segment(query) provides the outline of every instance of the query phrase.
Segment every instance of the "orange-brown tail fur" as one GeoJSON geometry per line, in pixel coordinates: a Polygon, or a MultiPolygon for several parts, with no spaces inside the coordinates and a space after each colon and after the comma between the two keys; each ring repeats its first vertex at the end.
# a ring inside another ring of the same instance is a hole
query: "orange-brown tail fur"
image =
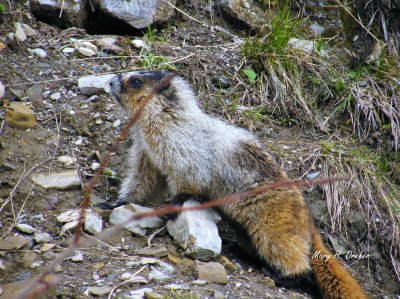
{"type": "Polygon", "coordinates": [[[367,299],[367,296],[359,284],[334,256],[325,246],[319,233],[315,227],[312,234],[312,251],[311,266],[316,278],[318,284],[324,297],[324,298],[335,299],[367,299]]]}

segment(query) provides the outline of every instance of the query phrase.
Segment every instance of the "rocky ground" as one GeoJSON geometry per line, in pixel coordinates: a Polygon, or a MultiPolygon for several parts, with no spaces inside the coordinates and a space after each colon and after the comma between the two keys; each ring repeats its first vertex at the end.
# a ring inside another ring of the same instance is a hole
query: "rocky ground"
{"type": "MultiPolygon", "coordinates": [[[[67,229],[57,216],[69,210],[78,208],[82,200],[86,184],[93,176],[106,149],[111,145],[127,118],[127,114],[105,91],[102,84],[93,89],[84,89],[85,82],[78,80],[90,75],[112,74],[122,70],[141,69],[173,69],[190,81],[198,92],[205,110],[251,129],[258,129],[257,133],[266,139],[284,168],[295,178],[317,177],[323,166],[318,163],[302,163],[317,149],[314,137],[300,126],[285,129],[273,120],[261,125],[258,121],[248,122],[238,114],[232,114],[227,105],[216,105],[213,101],[221,100],[221,86],[225,85],[245,95],[249,93],[237,73],[243,61],[237,36],[219,26],[204,27],[195,20],[179,17],[166,29],[143,32],[134,36],[111,36],[89,35],[82,29],[73,28],[62,30],[38,21],[23,6],[19,12],[4,14],[0,30],[0,82],[6,86],[3,107],[0,111],[0,298],[11,298],[71,243],[72,230],[67,229]],[[292,142],[302,139],[302,149],[292,142]],[[286,153],[280,156],[277,148],[283,149],[286,153]],[[14,39],[10,39],[9,33],[14,33],[14,39]],[[52,175],[43,179],[42,175],[52,175]]],[[[150,230],[143,236],[138,236],[127,230],[120,231],[105,240],[97,240],[96,245],[76,250],[74,254],[55,267],[54,273],[62,279],[56,286],[42,294],[42,298],[83,298],[95,296],[103,298],[311,298],[305,292],[276,287],[273,279],[265,275],[261,265],[246,258],[234,247],[234,237],[225,223],[220,224],[220,233],[224,242],[221,255],[207,263],[190,258],[164,230],[149,239],[154,230],[150,230]]],[[[389,262],[377,253],[372,260],[361,258],[351,260],[351,268],[373,298],[394,298],[396,294],[395,280],[389,262]]],[[[131,141],[125,140],[114,154],[92,195],[91,201],[93,205],[115,198],[125,170],[126,153],[131,141]]],[[[319,188],[311,187],[304,190],[313,203],[312,211],[327,232],[326,210],[319,188]]],[[[92,228],[85,227],[84,235],[94,239],[99,229],[99,218],[95,216],[92,228]]],[[[110,226],[108,214],[100,213],[103,229],[110,226]]],[[[327,233],[335,251],[341,246],[337,238],[327,233]]],[[[203,22],[211,22],[203,10],[197,17],[203,22]]],[[[250,104],[254,100],[250,97],[242,104],[250,104]]]]}

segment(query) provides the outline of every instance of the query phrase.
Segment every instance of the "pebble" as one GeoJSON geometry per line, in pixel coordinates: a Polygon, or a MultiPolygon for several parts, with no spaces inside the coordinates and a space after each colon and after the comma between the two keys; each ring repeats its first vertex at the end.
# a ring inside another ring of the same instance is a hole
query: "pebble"
{"type": "Polygon", "coordinates": [[[90,97],[84,102],[89,103],[90,103],[97,100],[98,96],[96,95],[94,95],[90,97]]]}
{"type": "Polygon", "coordinates": [[[112,287],[108,286],[101,286],[99,287],[96,286],[92,287],[88,287],[87,289],[88,293],[89,293],[96,296],[102,296],[107,294],[111,292],[112,291],[112,287]]]}
{"type": "Polygon", "coordinates": [[[37,231],[36,230],[36,229],[30,225],[28,224],[17,224],[16,227],[19,231],[29,234],[31,234],[37,231]]]}
{"type": "Polygon", "coordinates": [[[22,27],[25,33],[28,37],[35,36],[37,34],[35,30],[30,26],[26,24],[22,24],[22,27]]]}
{"type": "Polygon", "coordinates": [[[131,278],[132,276],[132,274],[128,272],[121,274],[121,279],[123,280],[127,280],[131,278]]]}
{"type": "Polygon", "coordinates": [[[222,255],[218,257],[218,261],[227,269],[229,273],[231,273],[237,270],[239,268],[234,264],[229,260],[229,259],[222,255]]]}
{"type": "MultiPolygon", "coordinates": [[[[116,208],[111,212],[110,216],[110,220],[109,220],[111,224],[119,224],[124,222],[129,219],[134,215],[138,213],[147,212],[154,210],[152,209],[134,204],[129,204],[116,208]]],[[[151,217],[147,217],[137,220],[132,221],[125,225],[125,228],[137,235],[141,236],[145,236],[147,232],[147,229],[152,229],[161,227],[163,225],[163,221],[158,216],[153,216],[151,217]]]]}
{"type": "Polygon", "coordinates": [[[146,44],[143,40],[139,39],[133,39],[131,43],[135,48],[148,50],[150,49],[149,45],[146,44]]]}
{"type": "Polygon", "coordinates": [[[50,251],[46,251],[48,252],[45,252],[42,254],[43,258],[47,260],[51,260],[55,259],[56,255],[56,254],[50,251]]]}
{"type": "Polygon", "coordinates": [[[78,226],[79,223],[77,219],[76,221],[69,222],[64,225],[63,226],[60,231],[60,236],[66,235],[65,234],[69,231],[70,231],[74,229],[78,226]]]}
{"type": "Polygon", "coordinates": [[[214,290],[213,293],[213,298],[216,299],[224,299],[226,298],[224,294],[221,292],[217,290],[214,290]]]}
{"type": "Polygon", "coordinates": [[[69,47],[67,47],[63,49],[62,52],[66,54],[70,54],[74,52],[75,52],[75,48],[69,47]]]}
{"type": "Polygon", "coordinates": [[[149,292],[145,292],[145,299],[164,299],[167,298],[163,295],[157,293],[149,292]]]}
{"type": "Polygon", "coordinates": [[[40,245],[39,251],[40,249],[40,252],[45,252],[50,250],[54,248],[55,246],[56,248],[56,244],[48,243],[43,243],[41,247],[40,245]]]}
{"type": "Polygon", "coordinates": [[[31,180],[42,187],[46,189],[50,189],[50,188],[63,190],[72,188],[81,187],[81,183],[79,175],[76,169],[70,171],[54,173],[38,174],[31,176],[31,180]]]}
{"type": "Polygon", "coordinates": [[[121,125],[121,121],[118,119],[113,122],[113,127],[115,127],[115,128],[120,126],[121,125]]]}
{"type": "Polygon", "coordinates": [[[29,52],[33,55],[38,57],[43,58],[47,57],[47,53],[42,49],[40,48],[36,48],[34,49],[30,49],[29,52]]]}
{"type": "Polygon", "coordinates": [[[140,299],[145,298],[145,293],[147,292],[151,292],[153,291],[152,288],[141,288],[143,289],[139,289],[131,291],[130,290],[130,295],[125,295],[124,298],[127,299],[140,299]]]}
{"type": "Polygon", "coordinates": [[[32,269],[38,268],[43,266],[44,262],[45,261],[39,260],[41,261],[36,261],[32,263],[29,267],[32,269]]]}
{"type": "Polygon", "coordinates": [[[307,173],[306,175],[306,179],[311,179],[309,180],[315,179],[318,175],[319,177],[320,172],[314,172],[310,173],[307,173]]]}
{"type": "Polygon", "coordinates": [[[96,41],[99,47],[103,49],[103,50],[115,52],[122,52],[123,50],[122,48],[116,45],[117,39],[116,37],[108,36],[104,37],[102,37],[102,38],[96,41]]]}
{"type": "Polygon", "coordinates": [[[5,87],[1,81],[0,82],[0,100],[4,98],[5,94],[5,87]]]}
{"type": "Polygon", "coordinates": [[[10,236],[5,239],[0,239],[0,250],[10,250],[19,249],[29,243],[29,241],[25,238],[21,236],[17,235],[13,236],[10,236]]]}
{"type": "Polygon", "coordinates": [[[259,277],[261,278],[257,278],[257,282],[268,287],[269,288],[275,288],[275,281],[273,279],[266,277],[259,277]]]}
{"type": "Polygon", "coordinates": [[[56,101],[60,100],[61,98],[61,93],[59,92],[54,92],[56,93],[52,93],[50,96],[50,99],[56,101]]]}
{"type": "Polygon", "coordinates": [[[61,156],[57,158],[57,161],[63,164],[63,166],[69,166],[74,165],[75,161],[76,163],[76,158],[68,156],[61,156]]]}
{"type": "Polygon", "coordinates": [[[168,249],[164,247],[155,247],[150,248],[142,248],[137,251],[137,254],[140,255],[145,256],[164,257],[168,255],[168,249]]]}
{"type": "Polygon", "coordinates": [[[96,52],[90,49],[84,47],[80,47],[79,49],[78,47],[78,52],[84,56],[89,57],[91,57],[96,55],[96,52]]]}
{"type": "Polygon", "coordinates": [[[27,36],[23,28],[21,23],[17,22],[14,23],[15,29],[15,36],[16,40],[20,42],[24,42],[27,38],[27,36]]]}
{"type": "Polygon", "coordinates": [[[219,263],[215,262],[211,262],[205,263],[200,261],[196,261],[196,265],[198,273],[198,279],[205,280],[212,283],[225,284],[227,283],[227,274],[225,268],[219,263]]]}
{"type": "Polygon", "coordinates": [[[114,77],[116,75],[110,74],[108,75],[104,75],[100,76],[92,75],[83,77],[78,79],[78,87],[80,90],[81,94],[86,95],[93,95],[102,92],[109,93],[110,91],[110,87],[109,83],[110,79],[114,77]]]}
{"type": "Polygon", "coordinates": [[[9,171],[16,170],[17,168],[17,166],[9,162],[4,162],[0,164],[0,171],[4,171],[2,170],[9,171]]]}
{"type": "Polygon", "coordinates": [[[165,289],[174,290],[189,290],[192,289],[188,286],[184,285],[173,284],[169,284],[164,286],[165,289]]]}
{"type": "Polygon", "coordinates": [[[192,284],[203,286],[208,283],[206,280],[197,279],[193,281],[192,284]]]}
{"type": "Polygon", "coordinates": [[[80,251],[79,251],[75,253],[75,255],[70,258],[71,261],[76,262],[82,262],[84,260],[83,255],[84,254],[80,251]]]}
{"type": "Polygon", "coordinates": [[[37,232],[34,236],[34,241],[39,244],[45,243],[49,243],[52,239],[52,238],[49,233],[45,233],[37,232]]]}
{"type": "Polygon", "coordinates": [[[149,280],[151,281],[160,282],[172,279],[171,275],[170,274],[163,271],[157,267],[151,267],[151,269],[148,275],[149,280]]]}
{"type": "Polygon", "coordinates": [[[36,125],[36,120],[34,111],[29,107],[22,102],[11,102],[6,108],[5,118],[5,122],[11,126],[23,129],[34,128],[36,125]]]}
{"type": "Polygon", "coordinates": [[[96,162],[93,162],[91,166],[91,168],[94,172],[95,171],[100,167],[100,163],[96,162]]]}
{"type": "MultiPolygon", "coordinates": [[[[168,233],[172,236],[179,246],[185,249],[186,254],[196,259],[207,261],[217,256],[221,253],[222,241],[218,233],[218,229],[216,223],[217,219],[214,212],[211,210],[200,210],[198,211],[191,211],[180,213],[176,219],[172,221],[168,221],[167,225],[168,233]]],[[[189,200],[184,203],[183,208],[188,207],[195,206],[199,204],[197,201],[189,200]]]]}

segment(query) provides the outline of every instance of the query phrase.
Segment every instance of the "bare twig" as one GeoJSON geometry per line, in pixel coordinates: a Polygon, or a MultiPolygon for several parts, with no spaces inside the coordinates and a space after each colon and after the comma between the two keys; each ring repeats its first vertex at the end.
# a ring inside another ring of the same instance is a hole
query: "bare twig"
{"type": "Polygon", "coordinates": [[[165,230],[167,227],[165,224],[164,226],[155,231],[153,234],[151,234],[147,241],[148,246],[151,247],[152,247],[151,241],[152,241],[155,236],[165,230]]]}

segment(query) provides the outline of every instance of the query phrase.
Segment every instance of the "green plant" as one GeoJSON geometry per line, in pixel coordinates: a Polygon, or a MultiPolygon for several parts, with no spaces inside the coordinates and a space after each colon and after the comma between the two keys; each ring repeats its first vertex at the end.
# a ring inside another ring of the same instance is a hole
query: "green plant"
{"type": "Polygon", "coordinates": [[[4,13],[5,9],[5,8],[4,4],[0,4],[0,13],[4,13]]]}
{"type": "Polygon", "coordinates": [[[250,83],[254,83],[256,82],[257,74],[252,70],[253,69],[247,68],[243,70],[243,72],[247,77],[250,83]]]}
{"type": "Polygon", "coordinates": [[[173,70],[175,69],[173,65],[172,65],[167,57],[154,55],[153,53],[146,53],[140,56],[140,66],[143,68],[152,70],[157,69],[166,69],[173,70]]]}

